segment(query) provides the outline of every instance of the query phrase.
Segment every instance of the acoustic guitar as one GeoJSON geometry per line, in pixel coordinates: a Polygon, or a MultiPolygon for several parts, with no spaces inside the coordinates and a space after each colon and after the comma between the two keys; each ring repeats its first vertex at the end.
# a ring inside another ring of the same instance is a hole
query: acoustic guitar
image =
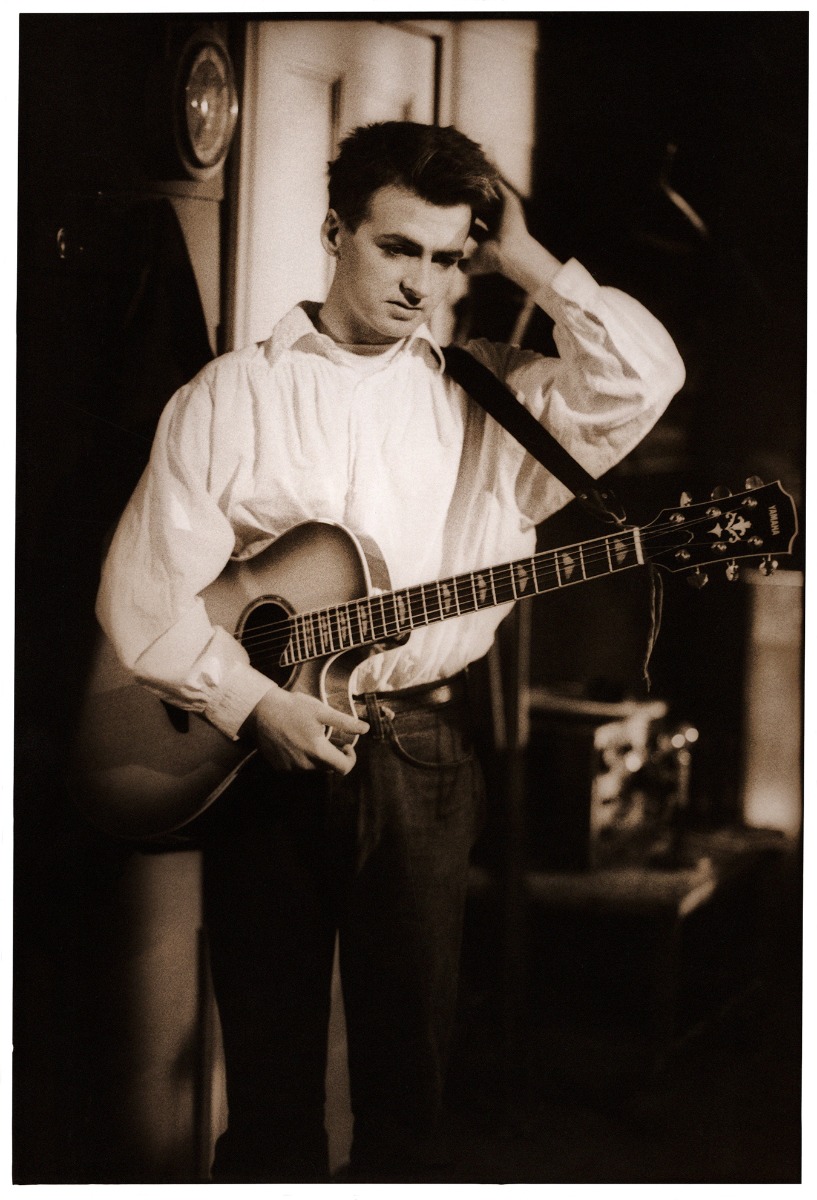
{"type": "MultiPolygon", "coordinates": [[[[758,483],[742,493],[665,509],[645,527],[622,527],[586,541],[428,583],[392,590],[385,562],[374,544],[336,523],[315,519],[294,526],[255,558],[231,563],[202,594],[210,620],[234,634],[247,650],[252,665],[281,687],[314,695],[340,711],[354,712],[350,681],[353,670],[368,655],[403,643],[416,628],[654,563],[670,571],[691,571],[690,581],[700,586],[707,580],[701,567],[723,562],[728,579],[737,578],[739,560],[756,559],[765,574],[777,567],[777,555],[790,554],[798,529],[795,505],[779,483],[758,483]]],[[[163,703],[120,664],[110,643],[100,635],[81,712],[71,768],[72,787],[80,807],[95,825],[121,838],[147,839],[176,831],[195,818],[222,793],[256,750],[244,742],[230,740],[202,718],[163,703]]],[[[330,729],[326,732],[338,745],[355,740],[330,729]]]]}

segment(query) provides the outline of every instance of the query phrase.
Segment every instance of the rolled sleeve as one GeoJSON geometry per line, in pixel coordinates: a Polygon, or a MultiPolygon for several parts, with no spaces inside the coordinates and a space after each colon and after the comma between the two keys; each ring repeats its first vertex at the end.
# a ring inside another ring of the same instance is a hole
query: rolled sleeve
{"type": "MultiPolygon", "coordinates": [[[[592,476],[599,477],[623,459],[650,431],[686,378],[683,363],[672,339],[662,323],[634,298],[616,289],[601,286],[580,263],[571,258],[533,297],[534,302],[554,319],[554,338],[560,357],[551,358],[513,347],[497,347],[485,342],[473,343],[474,352],[497,374],[555,438],[592,476]]],[[[570,499],[570,491],[528,455],[519,455],[513,460],[515,497],[524,522],[540,523],[570,499]]]]}

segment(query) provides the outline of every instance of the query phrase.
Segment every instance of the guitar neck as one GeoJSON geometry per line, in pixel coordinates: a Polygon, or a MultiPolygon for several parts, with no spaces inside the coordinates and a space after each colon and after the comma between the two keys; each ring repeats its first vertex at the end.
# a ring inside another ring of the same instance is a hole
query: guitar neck
{"type": "Polygon", "coordinates": [[[554,550],[548,550],[508,563],[386,593],[368,596],[329,608],[297,614],[290,619],[291,632],[280,663],[285,667],[340,651],[403,638],[415,629],[619,572],[643,564],[645,560],[639,529],[629,528],[554,550]]]}

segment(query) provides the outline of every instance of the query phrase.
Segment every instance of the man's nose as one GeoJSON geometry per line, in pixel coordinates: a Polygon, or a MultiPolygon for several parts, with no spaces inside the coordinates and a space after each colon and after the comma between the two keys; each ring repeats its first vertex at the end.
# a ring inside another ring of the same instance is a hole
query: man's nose
{"type": "Polygon", "coordinates": [[[404,274],[401,284],[401,290],[403,294],[410,303],[418,304],[429,295],[431,284],[431,264],[420,260],[415,260],[404,274]]]}

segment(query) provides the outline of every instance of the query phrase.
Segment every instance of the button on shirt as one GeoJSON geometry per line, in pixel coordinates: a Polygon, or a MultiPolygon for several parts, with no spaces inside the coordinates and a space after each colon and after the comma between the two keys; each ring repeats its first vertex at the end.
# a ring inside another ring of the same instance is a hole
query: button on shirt
{"type": "MultiPolygon", "coordinates": [[[[158,696],[201,714],[232,738],[270,685],[229,630],[212,626],[199,593],[219,575],[229,559],[253,557],[285,530],[309,518],[329,518],[377,542],[396,589],[528,556],[535,549],[535,526],[565,504],[571,495],[444,373],[442,353],[426,327],[381,354],[354,354],[317,330],[318,305],[304,303],[280,320],[267,341],[215,359],[173,397],[162,415],[147,468],[121,519],[104,566],[97,606],[98,618],[125,665],[158,696]]],[[[595,478],[611,468],[645,436],[683,382],[685,369],[665,328],[634,299],[616,290],[599,286],[579,263],[571,259],[534,300],[554,318],[558,359],[478,339],[468,345],[595,478]]],[[[506,606],[415,629],[402,647],[371,656],[355,670],[354,691],[391,690],[451,676],[487,652],[506,606]]]]}

